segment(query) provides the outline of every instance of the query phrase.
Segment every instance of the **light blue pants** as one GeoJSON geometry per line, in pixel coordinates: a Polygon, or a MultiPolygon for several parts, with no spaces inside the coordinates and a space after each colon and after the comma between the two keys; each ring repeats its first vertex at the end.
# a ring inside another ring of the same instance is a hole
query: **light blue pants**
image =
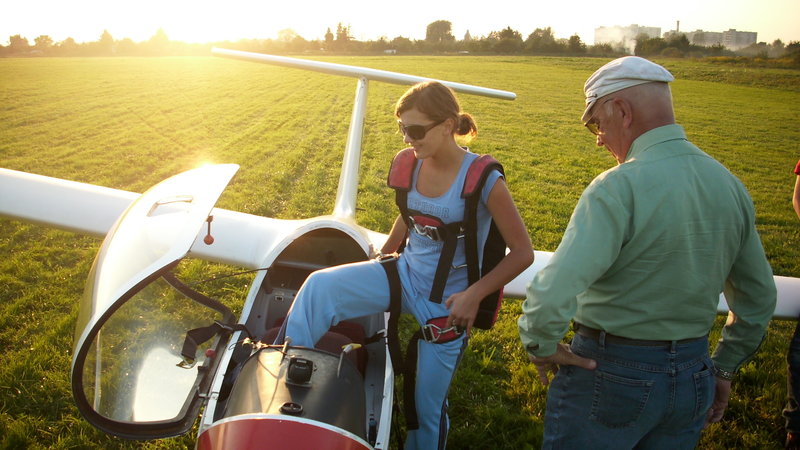
{"type": "MultiPolygon", "coordinates": [[[[312,347],[330,327],[341,321],[388,310],[390,295],[386,274],[379,262],[373,260],[328,268],[312,273],[298,292],[285,323],[285,335],[291,337],[292,345],[312,347]]],[[[415,398],[420,429],[408,431],[405,449],[444,449],[449,425],[447,413],[447,395],[453,375],[467,344],[463,336],[453,341],[442,344],[433,344],[420,340],[418,346],[418,354],[415,398]]],[[[445,305],[432,302],[415,291],[409,281],[407,269],[401,260],[397,262],[401,282],[403,311],[412,314],[420,325],[425,324],[429,319],[449,315],[445,305]]]]}
{"type": "Polygon", "coordinates": [[[597,360],[597,368],[592,371],[573,366],[564,366],[559,369],[550,386],[547,397],[543,449],[662,449],[667,450],[694,449],[699,439],[708,410],[714,398],[715,380],[708,352],[708,339],[700,339],[687,343],[673,343],[656,347],[609,344],[602,338],[595,340],[576,333],[571,344],[573,353],[597,360]]]}

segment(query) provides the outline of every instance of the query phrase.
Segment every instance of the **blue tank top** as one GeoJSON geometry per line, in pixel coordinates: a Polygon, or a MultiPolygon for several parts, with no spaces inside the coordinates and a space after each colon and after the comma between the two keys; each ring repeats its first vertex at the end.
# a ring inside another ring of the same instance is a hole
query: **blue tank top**
{"type": "MultiPolygon", "coordinates": [[[[475,153],[467,152],[464,157],[458,174],[446,193],[438,197],[427,197],[418,192],[416,188],[419,171],[422,164],[417,164],[413,175],[411,189],[408,194],[407,203],[409,211],[414,211],[422,215],[436,217],[446,224],[463,221],[465,200],[460,197],[469,166],[479,156],[475,153]]],[[[430,294],[443,243],[411,228],[406,246],[401,255],[399,263],[404,265],[413,289],[421,297],[427,300],[430,294]]],[[[465,290],[468,286],[468,277],[463,237],[458,242],[453,261],[443,295],[443,301],[453,294],[465,290]]],[[[483,246],[488,235],[491,216],[487,207],[488,196],[495,183],[501,176],[500,171],[494,170],[489,175],[481,192],[477,212],[479,261],[482,260],[483,246]]]]}

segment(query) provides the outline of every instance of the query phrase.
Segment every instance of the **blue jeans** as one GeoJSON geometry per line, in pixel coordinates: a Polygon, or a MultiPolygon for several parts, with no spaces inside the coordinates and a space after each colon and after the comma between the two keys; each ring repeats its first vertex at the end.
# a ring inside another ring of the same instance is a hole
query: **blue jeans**
{"type": "Polygon", "coordinates": [[[798,398],[800,398],[800,321],[798,321],[787,352],[787,403],[783,411],[783,415],[786,421],[785,427],[787,432],[800,432],[800,405],[798,405],[798,398]]]}
{"type": "Polygon", "coordinates": [[[588,338],[576,333],[571,344],[573,353],[597,360],[597,368],[593,371],[571,366],[562,366],[550,385],[547,400],[543,449],[691,449],[695,447],[705,422],[706,414],[714,399],[715,379],[708,351],[708,339],[700,339],[686,343],[674,343],[661,346],[637,346],[606,343],[604,333],[597,339],[588,338]]]}

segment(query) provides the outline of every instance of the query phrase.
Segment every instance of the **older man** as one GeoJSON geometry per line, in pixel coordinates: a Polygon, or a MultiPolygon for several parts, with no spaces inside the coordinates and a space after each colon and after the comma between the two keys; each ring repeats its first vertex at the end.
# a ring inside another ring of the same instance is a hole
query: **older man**
{"type": "Polygon", "coordinates": [[[605,146],[620,164],[598,176],[582,193],[560,244],[549,263],[531,281],[518,323],[521,339],[544,385],[549,383],[543,448],[694,448],[705,423],[720,421],[726,408],[734,375],[758,348],[775,307],[777,290],[755,226],[754,206],[745,187],[727,169],[688,141],[683,129],[675,123],[669,84],[674,78],[665,68],[639,57],[625,57],[610,62],[595,72],[585,83],[586,108],[582,120],[600,146],[605,146]],[[714,322],[719,295],[723,289],[732,312],[713,356],[709,357],[708,333],[714,322]],[[560,343],[574,318],[575,334],[570,346],[560,343]],[[547,373],[556,373],[551,383],[547,373]]]}

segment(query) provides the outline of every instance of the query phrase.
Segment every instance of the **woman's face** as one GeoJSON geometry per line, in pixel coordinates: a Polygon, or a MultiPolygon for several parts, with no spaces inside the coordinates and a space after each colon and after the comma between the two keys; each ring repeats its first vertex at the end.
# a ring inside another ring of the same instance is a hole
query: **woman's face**
{"type": "Polygon", "coordinates": [[[436,122],[432,120],[426,115],[416,109],[411,109],[404,112],[399,115],[399,126],[405,143],[413,147],[417,158],[422,159],[429,157],[436,153],[436,150],[444,145],[450,132],[448,128],[449,121],[436,122]]]}

